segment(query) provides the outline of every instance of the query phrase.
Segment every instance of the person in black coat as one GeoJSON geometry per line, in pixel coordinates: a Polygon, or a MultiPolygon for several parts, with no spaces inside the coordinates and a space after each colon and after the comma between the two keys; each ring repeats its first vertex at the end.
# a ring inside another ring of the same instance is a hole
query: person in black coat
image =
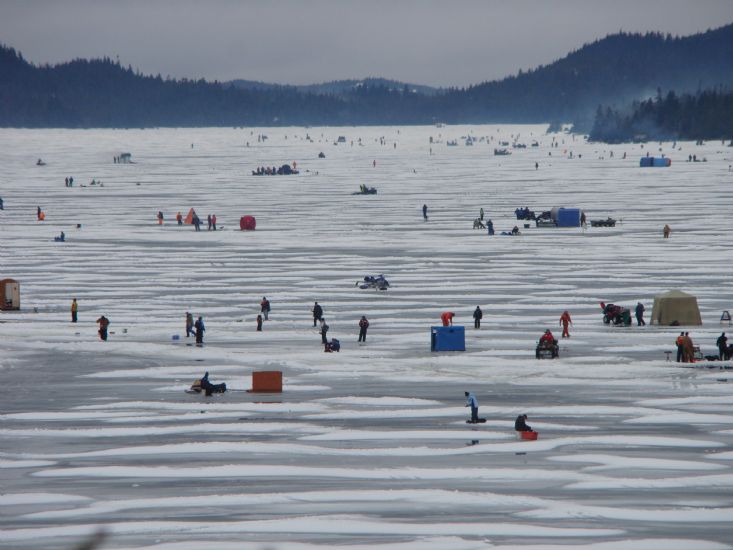
{"type": "Polygon", "coordinates": [[[322,344],[327,344],[327,333],[330,327],[326,324],[325,319],[321,318],[321,328],[322,344]]]}
{"type": "Polygon", "coordinates": [[[321,319],[323,314],[323,310],[321,306],[319,305],[317,301],[316,301],[312,309],[313,317],[313,327],[317,327],[317,322],[321,319]]]}
{"type": "Polygon", "coordinates": [[[474,328],[479,330],[481,321],[483,315],[482,311],[479,306],[477,306],[473,313],[474,323],[474,328]]]}
{"type": "Polygon", "coordinates": [[[645,320],[644,322],[643,316],[645,309],[644,305],[640,302],[638,302],[635,309],[635,314],[637,322],[637,325],[640,326],[646,325],[645,320]]]}
{"type": "Polygon", "coordinates": [[[367,330],[369,326],[369,322],[365,316],[362,316],[358,324],[359,326],[359,333],[358,342],[365,342],[366,338],[367,330]]]}
{"type": "Polygon", "coordinates": [[[529,417],[525,414],[520,414],[515,421],[515,431],[520,432],[530,432],[532,431],[531,427],[526,424],[526,419],[529,417]]]}
{"type": "Polygon", "coordinates": [[[728,349],[727,342],[728,340],[724,331],[718,338],[716,342],[719,352],[719,356],[720,360],[728,360],[728,349]]]}
{"type": "Polygon", "coordinates": [[[196,344],[203,344],[203,338],[205,330],[205,326],[201,316],[200,315],[194,324],[196,344]]]}

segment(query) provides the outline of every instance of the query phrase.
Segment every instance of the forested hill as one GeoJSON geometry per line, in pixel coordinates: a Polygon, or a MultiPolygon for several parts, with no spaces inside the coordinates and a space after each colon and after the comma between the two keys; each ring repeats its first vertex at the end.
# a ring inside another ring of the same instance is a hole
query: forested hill
{"type": "Polygon", "coordinates": [[[733,85],[733,24],[701,34],[678,38],[653,33],[644,35],[620,33],[586,45],[552,64],[500,80],[460,89],[453,89],[430,95],[409,87],[397,88],[368,81],[338,94],[321,92],[317,86],[305,91],[289,86],[243,89],[214,82],[169,79],[143,75],[109,59],[77,60],[52,66],[29,64],[14,48],[0,47],[0,126],[35,127],[110,127],[401,124],[584,121],[590,126],[598,104],[618,106],[654,95],[658,88],[680,92],[733,85]]]}
{"type": "Polygon", "coordinates": [[[653,33],[644,35],[623,33],[612,35],[584,47],[549,65],[499,81],[485,83],[462,90],[456,90],[440,98],[446,111],[453,117],[462,118],[470,112],[472,116],[521,122],[548,121],[583,121],[589,126],[598,104],[617,106],[653,96],[657,89],[674,90],[678,92],[694,92],[701,89],[733,85],[733,24],[705,33],[679,38],[653,33]]]}
{"type": "MultiPolygon", "coordinates": [[[[298,85],[293,86],[300,92],[341,96],[347,95],[361,87],[381,87],[398,91],[416,92],[427,95],[435,95],[441,89],[433,87],[380,78],[371,77],[357,80],[352,79],[332,81],[318,84],[298,85]]],[[[262,82],[238,79],[225,83],[240,89],[256,89],[263,90],[281,87],[281,85],[262,82]]]]}
{"type": "Polygon", "coordinates": [[[629,109],[620,110],[598,107],[590,136],[590,140],[614,143],[635,141],[693,139],[710,139],[733,140],[733,92],[722,92],[711,90],[693,94],[684,94],[680,97],[672,91],[663,96],[660,92],[655,98],[633,103],[629,109]]]}

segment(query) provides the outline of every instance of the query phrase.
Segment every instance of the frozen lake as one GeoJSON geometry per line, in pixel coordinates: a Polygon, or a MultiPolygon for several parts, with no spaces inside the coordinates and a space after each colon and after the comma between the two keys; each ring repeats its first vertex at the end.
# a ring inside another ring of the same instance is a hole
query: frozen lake
{"type": "Polygon", "coordinates": [[[733,149],[719,142],[635,145],[586,144],[580,135],[546,134],[544,126],[492,126],[31,131],[0,129],[0,275],[21,282],[22,311],[0,312],[0,371],[5,381],[0,413],[0,547],[68,549],[102,525],[110,535],[103,548],[281,550],[336,548],[392,550],[576,549],[733,549],[733,373],[712,362],[689,368],[665,360],[678,332],[674,327],[612,327],[602,324],[599,300],[632,307],[641,300],[650,316],[653,295],[675,288],[697,295],[704,325],[687,329],[706,355],[714,354],[722,310],[732,310],[733,149]],[[522,228],[521,236],[491,236],[471,226],[482,206],[499,233],[517,225],[513,209],[525,205],[538,212],[556,206],[580,206],[590,219],[618,218],[616,228],[522,228]],[[248,389],[252,370],[283,370],[285,390],[280,396],[233,391],[208,398],[183,392],[205,370],[235,391],[248,389]],[[429,329],[447,309],[466,327],[466,352],[431,354],[429,329]],[[570,339],[561,340],[560,360],[535,360],[534,343],[546,327],[559,334],[558,318],[566,308],[574,318],[570,339]],[[316,299],[342,351],[325,354],[309,311],[316,299]],[[193,206],[202,219],[215,212],[220,230],[198,232],[173,220],[193,206]],[[205,347],[192,347],[184,336],[184,312],[205,317],[205,347]],[[297,161],[299,176],[254,177],[251,169],[297,161]],[[538,442],[517,441],[512,423],[519,412],[541,433],[538,442]],[[467,425],[463,393],[476,393],[486,425],[467,425]],[[364,275],[385,273],[393,288],[382,292],[354,287],[364,275]],[[638,168],[647,151],[673,159],[670,168],[638,168]],[[493,148],[517,135],[529,147],[494,157],[493,148]],[[273,304],[263,332],[254,329],[263,295],[273,304]],[[94,321],[104,313],[111,321],[109,342],[99,342],[94,321]],[[371,321],[366,346],[356,343],[361,314],[371,321]],[[256,215],[257,231],[239,232],[239,217],[256,215]],[[481,330],[474,330],[471,315],[477,304],[485,311],[481,330]],[[130,151],[135,164],[113,164],[113,156],[130,151]],[[79,324],[70,323],[71,298],[79,300],[79,324]],[[378,195],[354,196],[360,184],[378,188],[378,195]],[[664,223],[672,227],[670,239],[661,239],[664,223]],[[36,220],[37,205],[47,213],[44,223],[36,220]],[[160,209],[167,220],[161,227],[154,218],[160,209]],[[708,162],[685,163],[692,153],[708,162]],[[66,243],[52,240],[62,230],[66,243]]]}

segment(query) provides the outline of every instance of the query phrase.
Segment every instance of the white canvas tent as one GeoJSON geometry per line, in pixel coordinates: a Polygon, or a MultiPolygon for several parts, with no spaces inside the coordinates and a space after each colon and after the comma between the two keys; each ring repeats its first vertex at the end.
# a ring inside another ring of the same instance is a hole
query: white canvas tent
{"type": "Polygon", "coordinates": [[[669,326],[673,325],[692,326],[702,325],[702,323],[696,297],[678,290],[672,290],[655,296],[653,306],[651,320],[651,324],[656,325],[669,326]]]}

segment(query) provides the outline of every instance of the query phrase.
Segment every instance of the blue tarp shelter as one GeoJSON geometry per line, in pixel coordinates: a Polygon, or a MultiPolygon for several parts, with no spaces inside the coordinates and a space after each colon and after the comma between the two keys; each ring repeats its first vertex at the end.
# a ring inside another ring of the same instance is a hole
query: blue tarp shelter
{"type": "Polygon", "coordinates": [[[431,352],[450,351],[465,351],[465,328],[462,326],[431,326],[431,352]]]}
{"type": "Polygon", "coordinates": [[[642,157],[640,160],[640,167],[667,167],[671,166],[671,159],[663,157],[642,157]]]}

